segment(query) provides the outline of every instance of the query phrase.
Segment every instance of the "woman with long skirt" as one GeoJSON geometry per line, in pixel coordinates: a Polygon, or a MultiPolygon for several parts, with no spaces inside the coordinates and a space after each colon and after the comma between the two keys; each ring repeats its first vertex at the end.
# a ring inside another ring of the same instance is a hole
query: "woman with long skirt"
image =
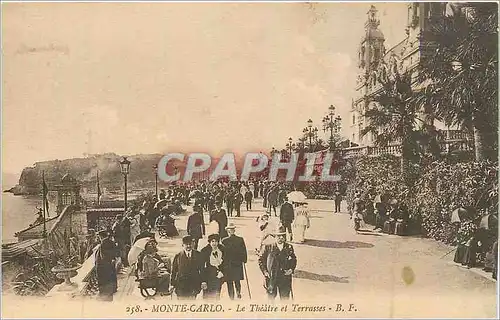
{"type": "Polygon", "coordinates": [[[293,229],[294,241],[292,242],[299,243],[305,243],[305,233],[306,229],[310,228],[310,212],[307,206],[307,203],[302,203],[296,208],[295,217],[293,224],[293,229]]]}
{"type": "Polygon", "coordinates": [[[225,253],[224,248],[220,243],[220,236],[216,233],[208,236],[208,244],[201,250],[202,262],[202,279],[203,299],[216,300],[220,300],[220,294],[223,281],[223,275],[225,264],[225,253]]]}

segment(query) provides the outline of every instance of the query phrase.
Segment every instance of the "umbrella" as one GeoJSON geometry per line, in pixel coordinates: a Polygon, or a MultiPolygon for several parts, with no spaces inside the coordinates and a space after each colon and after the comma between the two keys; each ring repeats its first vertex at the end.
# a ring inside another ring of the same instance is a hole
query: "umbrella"
{"type": "Polygon", "coordinates": [[[157,201],[154,207],[160,209],[164,207],[168,202],[168,200],[167,199],[164,199],[157,201]]]}
{"type": "Polygon", "coordinates": [[[287,194],[287,196],[288,200],[292,202],[305,202],[306,198],[307,198],[303,192],[297,191],[293,191],[287,194]]]}
{"type": "Polygon", "coordinates": [[[134,264],[138,259],[139,254],[144,250],[147,243],[151,240],[153,240],[153,238],[141,238],[134,243],[130,250],[128,254],[128,260],[130,264],[134,264]]]}
{"type": "Polygon", "coordinates": [[[217,221],[214,220],[209,223],[209,224],[206,228],[206,235],[217,234],[219,233],[219,225],[217,221]]]}
{"type": "Polygon", "coordinates": [[[197,190],[194,190],[190,192],[189,197],[190,198],[195,197],[199,197],[203,195],[201,191],[197,190]]]}
{"type": "Polygon", "coordinates": [[[488,214],[484,216],[483,216],[480,222],[480,223],[479,227],[484,229],[489,230],[496,228],[497,228],[498,224],[498,218],[496,215],[492,214],[488,214]]]}
{"type": "Polygon", "coordinates": [[[451,219],[451,223],[460,222],[465,218],[468,212],[467,211],[467,210],[461,207],[456,209],[452,212],[451,219]]]}

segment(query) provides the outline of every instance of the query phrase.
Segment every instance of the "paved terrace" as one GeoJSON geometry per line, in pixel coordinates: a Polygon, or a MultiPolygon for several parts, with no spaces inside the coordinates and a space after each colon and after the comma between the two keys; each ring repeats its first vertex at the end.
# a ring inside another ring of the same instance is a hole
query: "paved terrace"
{"type": "MultiPolygon", "coordinates": [[[[333,214],[331,201],[310,200],[312,212],[311,228],[306,233],[307,241],[303,244],[293,244],[299,261],[294,277],[293,293],[295,301],[335,301],[347,296],[362,298],[369,306],[373,298],[384,302],[385,306],[377,306],[374,316],[408,316],[417,312],[422,316],[494,317],[496,313],[496,281],[489,278],[487,274],[459,267],[452,262],[454,252],[451,247],[432,240],[415,237],[401,237],[370,232],[354,233],[348,213],[333,214]],[[435,304],[434,306],[422,304],[424,300],[435,304]]],[[[229,218],[237,227],[237,233],[245,238],[249,255],[247,267],[250,290],[254,301],[267,298],[262,286],[263,282],[254,250],[258,243],[259,232],[255,217],[263,213],[262,200],[256,200],[252,211],[242,210],[242,217],[229,218]]],[[[139,291],[133,275],[120,275],[116,300],[126,301],[135,300],[139,302],[144,300],[139,291]]],[[[181,236],[174,240],[159,239],[159,249],[161,254],[166,254],[170,257],[181,250],[181,237],[186,234],[187,217],[192,208],[188,208],[188,213],[178,217],[176,224],[181,236]]],[[[243,281],[242,292],[244,300],[248,300],[248,286],[243,281]]],[[[175,300],[175,297],[154,297],[157,302],[175,300]]],[[[228,299],[226,289],[223,285],[222,300],[228,299]]],[[[201,239],[200,248],[207,244],[206,239],[201,239]]]]}

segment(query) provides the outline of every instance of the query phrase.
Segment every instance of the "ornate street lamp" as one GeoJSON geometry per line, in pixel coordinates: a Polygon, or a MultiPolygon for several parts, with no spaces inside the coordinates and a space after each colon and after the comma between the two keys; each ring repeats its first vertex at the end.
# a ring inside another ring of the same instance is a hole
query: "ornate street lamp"
{"type": "Polygon", "coordinates": [[[282,149],[280,152],[281,156],[281,160],[283,160],[287,158],[288,154],[288,153],[286,149],[282,149]]]}
{"type": "Polygon", "coordinates": [[[313,139],[316,140],[317,136],[318,129],[316,127],[312,128],[313,122],[310,118],[307,122],[308,126],[303,129],[304,136],[309,139],[309,148],[311,152],[312,150],[313,142],[312,144],[313,139]]]}
{"type": "Polygon", "coordinates": [[[288,142],[286,145],[286,147],[289,151],[289,156],[291,157],[293,149],[296,147],[295,143],[293,143],[293,141],[291,137],[289,137],[288,142]]]}
{"type": "Polygon", "coordinates": [[[274,155],[275,154],[278,152],[280,152],[276,149],[274,148],[276,147],[272,147],[272,149],[270,153],[272,158],[274,155]]]}
{"type": "Polygon", "coordinates": [[[340,132],[341,126],[341,122],[342,120],[340,116],[335,116],[335,108],[332,104],[329,108],[329,110],[328,114],[324,117],[322,121],[323,123],[323,131],[326,132],[330,132],[329,142],[329,146],[330,150],[331,151],[335,149],[335,141],[334,137],[340,132]]]}
{"type": "Polygon", "coordinates": [[[158,165],[155,164],[153,167],[155,178],[155,191],[156,199],[158,199],[158,165]]]}
{"type": "Polygon", "coordinates": [[[124,178],[124,212],[126,213],[128,208],[127,207],[127,177],[130,171],[130,166],[131,162],[125,157],[123,157],[123,159],[118,163],[120,163],[121,173],[123,174],[124,178]]]}

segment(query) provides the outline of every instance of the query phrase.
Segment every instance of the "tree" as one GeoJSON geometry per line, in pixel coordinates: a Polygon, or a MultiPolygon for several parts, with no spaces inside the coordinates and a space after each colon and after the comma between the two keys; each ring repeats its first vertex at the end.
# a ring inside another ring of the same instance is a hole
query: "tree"
{"type": "Polygon", "coordinates": [[[498,9],[496,3],[463,3],[452,5],[453,12],[451,16],[441,17],[432,22],[428,33],[424,36],[429,40],[428,44],[431,54],[424,58],[419,68],[420,73],[419,80],[422,84],[426,83],[422,96],[432,108],[437,117],[441,119],[448,125],[458,125],[468,129],[474,133],[475,156],[477,161],[488,160],[493,160],[497,158],[498,143],[497,131],[498,125],[498,28],[498,9]]]}
{"type": "Polygon", "coordinates": [[[400,73],[395,64],[390,69],[390,74],[378,78],[378,82],[382,85],[382,88],[369,98],[368,103],[374,103],[376,107],[367,109],[364,115],[367,120],[367,126],[360,132],[363,136],[369,133],[373,133],[375,137],[375,145],[379,147],[384,147],[392,143],[401,142],[401,169],[406,181],[410,183],[409,177],[410,168],[410,164],[418,162],[420,151],[418,143],[421,136],[419,128],[419,122],[418,113],[420,109],[414,98],[415,93],[412,88],[412,81],[410,73],[400,73]]]}
{"type": "Polygon", "coordinates": [[[312,152],[316,152],[321,151],[327,148],[327,145],[323,139],[320,138],[316,140],[313,146],[312,152]]]}

